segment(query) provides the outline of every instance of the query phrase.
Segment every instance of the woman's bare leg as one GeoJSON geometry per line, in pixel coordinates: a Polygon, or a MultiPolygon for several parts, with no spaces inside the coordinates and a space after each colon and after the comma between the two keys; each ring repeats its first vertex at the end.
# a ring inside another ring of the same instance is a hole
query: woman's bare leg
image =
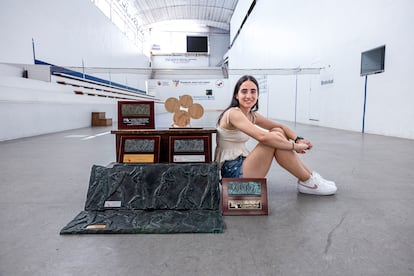
{"type": "Polygon", "coordinates": [[[243,177],[248,178],[248,177],[255,178],[265,178],[270,168],[273,161],[275,152],[273,148],[260,143],[250,152],[243,163],[243,177]]]}
{"type": "MultiPolygon", "coordinates": [[[[306,166],[295,151],[275,150],[275,158],[278,163],[284,168],[299,179],[299,180],[304,181],[308,179],[312,175],[312,171],[306,166]]],[[[278,133],[288,140],[288,139],[283,129],[279,128],[275,128],[271,130],[278,133]]]]}
{"type": "Polygon", "coordinates": [[[274,159],[285,169],[300,180],[305,181],[309,179],[311,175],[311,171],[306,167],[296,152],[287,150],[276,150],[273,148],[259,143],[251,152],[248,156],[243,163],[243,177],[261,178],[265,178],[271,166],[273,159],[274,159]]]}
{"type": "Polygon", "coordinates": [[[280,150],[276,150],[274,155],[276,160],[279,164],[281,166],[301,181],[305,181],[309,179],[311,177],[312,173],[306,166],[303,162],[299,157],[297,153],[293,151],[280,150]]]}
{"type": "MultiPolygon", "coordinates": [[[[293,151],[285,150],[280,150],[269,147],[259,143],[249,155],[244,162],[243,167],[243,177],[265,177],[269,171],[273,158],[285,169],[300,180],[305,181],[311,177],[312,173],[303,162],[299,157],[297,153],[293,151]]],[[[286,135],[281,127],[270,130],[276,132],[281,136],[287,139],[286,135]]]]}

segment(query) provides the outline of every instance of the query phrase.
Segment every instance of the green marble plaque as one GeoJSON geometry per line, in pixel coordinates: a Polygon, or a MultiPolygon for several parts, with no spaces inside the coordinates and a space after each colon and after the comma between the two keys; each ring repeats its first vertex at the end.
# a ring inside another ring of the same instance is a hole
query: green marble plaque
{"type": "Polygon", "coordinates": [[[146,116],[146,117],[150,115],[150,105],[146,104],[123,104],[121,108],[122,115],[123,117],[134,116],[146,116]]]}
{"type": "Polygon", "coordinates": [[[229,182],[228,183],[228,195],[231,196],[259,196],[260,198],[262,191],[261,186],[262,186],[260,182],[254,181],[238,182],[240,181],[231,181],[229,182]]]}
{"type": "Polygon", "coordinates": [[[153,139],[125,139],[124,152],[128,153],[135,152],[151,152],[151,153],[155,151],[155,140],[153,139]]]}

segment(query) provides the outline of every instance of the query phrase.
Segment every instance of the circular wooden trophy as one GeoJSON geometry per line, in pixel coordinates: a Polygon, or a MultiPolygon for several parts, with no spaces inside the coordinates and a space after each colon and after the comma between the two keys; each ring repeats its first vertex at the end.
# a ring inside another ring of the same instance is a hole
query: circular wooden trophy
{"type": "Polygon", "coordinates": [[[167,111],[171,113],[174,113],[180,110],[180,104],[178,99],[171,97],[166,100],[164,104],[167,111]]]}
{"type": "Polygon", "coordinates": [[[190,116],[188,112],[182,110],[178,110],[180,111],[175,112],[173,118],[173,120],[174,124],[180,127],[185,127],[189,125],[190,121],[190,116]]]}
{"type": "Polygon", "coordinates": [[[181,96],[179,101],[181,106],[185,108],[188,108],[192,106],[193,102],[193,100],[191,96],[189,95],[183,95],[181,96]]]}
{"type": "Polygon", "coordinates": [[[198,119],[202,117],[204,113],[204,110],[201,104],[196,103],[189,107],[188,111],[192,119],[198,119]]]}
{"type": "Polygon", "coordinates": [[[189,95],[182,95],[179,100],[173,97],[167,99],[164,104],[166,110],[171,113],[174,113],[173,118],[173,122],[172,127],[189,127],[191,118],[194,119],[198,119],[202,117],[204,113],[204,109],[201,104],[193,103],[193,98],[189,95]]]}

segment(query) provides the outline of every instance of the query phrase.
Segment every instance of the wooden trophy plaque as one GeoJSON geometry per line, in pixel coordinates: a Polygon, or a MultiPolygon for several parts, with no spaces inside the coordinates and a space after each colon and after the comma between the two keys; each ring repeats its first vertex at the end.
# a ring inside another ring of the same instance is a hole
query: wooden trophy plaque
{"type": "Polygon", "coordinates": [[[210,158],[210,140],[208,136],[169,136],[169,142],[170,158],[169,163],[204,163],[209,162],[210,158]]]}
{"type": "Polygon", "coordinates": [[[154,101],[118,101],[118,129],[155,129],[154,101]]]}
{"type": "Polygon", "coordinates": [[[222,215],[268,215],[267,183],[265,178],[222,178],[222,215]]]}
{"type": "Polygon", "coordinates": [[[120,137],[120,141],[119,158],[118,156],[119,163],[158,163],[160,155],[160,136],[139,136],[127,135],[120,137]]]}

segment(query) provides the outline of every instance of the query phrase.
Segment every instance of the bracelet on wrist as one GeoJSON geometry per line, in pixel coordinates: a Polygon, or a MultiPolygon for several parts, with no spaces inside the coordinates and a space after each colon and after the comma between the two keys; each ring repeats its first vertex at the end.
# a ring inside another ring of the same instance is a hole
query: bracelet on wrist
{"type": "Polygon", "coordinates": [[[292,149],[290,150],[294,150],[295,143],[292,139],[291,141],[292,145],[292,149]]]}
{"type": "Polygon", "coordinates": [[[298,140],[303,140],[304,138],[300,136],[296,136],[296,138],[294,140],[295,144],[298,140]]]}

